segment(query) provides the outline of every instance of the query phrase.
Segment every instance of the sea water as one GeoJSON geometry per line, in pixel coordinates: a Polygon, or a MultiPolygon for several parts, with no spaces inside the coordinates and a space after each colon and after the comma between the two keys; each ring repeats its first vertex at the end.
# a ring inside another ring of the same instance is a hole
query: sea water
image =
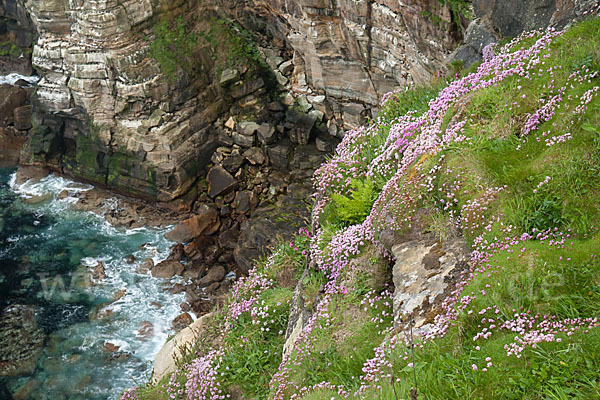
{"type": "Polygon", "coordinates": [[[155,263],[167,258],[172,243],[162,237],[167,230],[143,228],[130,230],[114,228],[101,217],[89,212],[76,211],[69,205],[77,200],[71,195],[92,187],[51,175],[39,181],[16,185],[14,170],[0,169],[0,310],[15,303],[35,306],[37,322],[47,335],[44,348],[34,373],[26,376],[0,378],[0,383],[10,392],[31,390],[30,399],[116,399],[124,389],[145,382],[151,373],[153,358],[172,332],[170,328],[171,321],[181,313],[180,305],[184,300],[184,293],[172,294],[167,290],[178,281],[154,278],[139,266],[150,257],[155,263]],[[99,261],[104,265],[106,278],[98,282],[90,281],[89,272],[99,261]],[[125,260],[130,254],[136,258],[132,264],[125,260]]]}

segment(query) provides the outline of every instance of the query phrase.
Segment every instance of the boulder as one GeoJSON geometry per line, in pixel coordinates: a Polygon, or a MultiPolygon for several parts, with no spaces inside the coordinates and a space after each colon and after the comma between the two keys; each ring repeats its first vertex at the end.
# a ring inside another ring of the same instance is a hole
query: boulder
{"type": "Polygon", "coordinates": [[[92,267],[90,271],[92,279],[97,282],[101,280],[103,280],[107,278],[107,276],[105,272],[105,268],[102,262],[99,261],[96,266],[92,267]]]}
{"type": "Polygon", "coordinates": [[[308,144],[310,139],[313,128],[314,127],[318,117],[318,114],[312,112],[302,115],[296,122],[294,127],[290,131],[290,140],[292,143],[303,144],[308,144]]]}
{"type": "Polygon", "coordinates": [[[237,154],[232,154],[232,155],[225,158],[223,160],[221,164],[229,173],[234,174],[236,173],[243,163],[244,159],[243,155],[237,154]]]}
{"type": "Polygon", "coordinates": [[[292,60],[288,60],[280,64],[279,67],[280,72],[284,75],[288,75],[292,73],[294,66],[292,60]]]}
{"type": "Polygon", "coordinates": [[[441,243],[435,240],[421,239],[411,240],[394,246],[391,251],[396,260],[393,270],[393,280],[395,289],[393,299],[394,319],[396,326],[405,327],[404,316],[413,316],[415,328],[419,328],[428,323],[432,322],[435,315],[441,311],[441,303],[455,288],[462,272],[468,269],[468,264],[470,252],[462,236],[446,240],[441,243]]]}
{"type": "Polygon", "coordinates": [[[251,197],[253,193],[249,191],[242,191],[237,193],[234,203],[235,208],[239,213],[244,214],[248,213],[251,208],[251,197]]]}
{"type": "Polygon", "coordinates": [[[238,81],[239,81],[240,77],[239,71],[235,69],[227,68],[221,73],[219,84],[223,87],[229,86],[229,85],[238,81]]]}
{"type": "Polygon", "coordinates": [[[220,223],[218,212],[215,208],[206,206],[199,209],[199,214],[185,220],[180,223],[172,230],[164,235],[167,239],[181,243],[185,243],[189,242],[196,237],[205,234],[211,234],[218,230],[220,223]]]}
{"type": "Polygon", "coordinates": [[[175,318],[172,322],[172,329],[176,331],[176,332],[180,332],[194,322],[193,321],[193,320],[189,313],[185,312],[175,318]]]}
{"type": "Polygon", "coordinates": [[[331,136],[330,136],[326,134],[321,134],[316,137],[315,145],[316,147],[319,151],[328,153],[332,151],[334,146],[333,140],[332,140],[331,136]]]}
{"type": "Polygon", "coordinates": [[[0,88],[1,97],[0,95],[0,127],[12,124],[14,120],[14,111],[15,109],[25,105],[27,101],[27,95],[26,90],[20,87],[1,83],[0,88]]]}
{"type": "Polygon", "coordinates": [[[237,131],[242,134],[246,136],[253,136],[259,127],[259,125],[255,122],[250,122],[244,121],[246,122],[241,122],[237,124],[237,131]]]}
{"type": "Polygon", "coordinates": [[[262,144],[267,145],[274,143],[278,139],[273,125],[267,123],[263,123],[258,127],[257,131],[259,140],[262,144]]]}
{"type": "Polygon", "coordinates": [[[35,309],[27,305],[11,305],[3,310],[0,315],[0,354],[0,376],[14,376],[30,374],[35,370],[38,360],[42,354],[45,338],[45,334],[43,330],[39,328],[35,317],[35,309]]]}
{"type": "Polygon", "coordinates": [[[211,267],[208,272],[198,283],[199,287],[204,287],[208,286],[213,283],[222,281],[225,276],[226,272],[223,266],[219,265],[214,265],[216,266],[211,267]]]}
{"type": "Polygon", "coordinates": [[[228,172],[224,168],[220,166],[214,166],[209,172],[207,176],[208,186],[208,195],[213,198],[217,196],[226,194],[232,191],[237,185],[237,180],[228,172]]]}
{"type": "Polygon", "coordinates": [[[290,142],[287,140],[282,140],[276,145],[272,146],[267,149],[268,156],[274,168],[278,170],[288,170],[289,164],[290,152],[291,154],[290,142]]]}
{"type": "Polygon", "coordinates": [[[199,318],[189,326],[183,329],[170,340],[166,342],[156,356],[153,365],[152,382],[158,382],[164,377],[169,375],[177,369],[175,360],[181,357],[182,353],[182,349],[193,343],[200,337],[207,326],[207,322],[212,318],[210,313],[199,318]]]}
{"type": "Polygon", "coordinates": [[[290,354],[298,338],[304,329],[308,324],[311,314],[305,307],[304,288],[303,283],[309,274],[309,270],[307,267],[303,273],[294,290],[291,301],[287,327],[286,330],[285,340],[282,354],[283,358],[290,354]]]}
{"type": "Polygon", "coordinates": [[[259,79],[243,82],[239,82],[231,86],[230,94],[233,98],[237,99],[243,97],[256,91],[264,86],[264,80],[261,78],[257,78],[259,79]]]}
{"type": "Polygon", "coordinates": [[[151,271],[153,277],[169,279],[176,275],[180,275],[183,273],[184,269],[183,265],[176,261],[169,260],[165,260],[157,264],[151,271]]]}
{"type": "Polygon", "coordinates": [[[231,135],[234,144],[238,144],[237,145],[242,147],[247,148],[254,146],[255,142],[255,135],[248,136],[235,132],[234,131],[231,135]]]}
{"type": "Polygon", "coordinates": [[[187,256],[190,260],[194,261],[198,260],[202,258],[203,254],[207,247],[213,244],[213,239],[208,236],[203,235],[195,237],[192,242],[185,246],[184,250],[187,256]]]}
{"type": "Polygon", "coordinates": [[[15,129],[22,131],[26,131],[32,128],[32,107],[29,105],[18,107],[13,110],[13,116],[15,129]]]}
{"type": "Polygon", "coordinates": [[[253,165],[262,165],[266,160],[264,153],[262,149],[257,147],[252,147],[244,152],[244,157],[253,165]]]}
{"type": "Polygon", "coordinates": [[[231,249],[235,248],[240,233],[238,224],[234,224],[232,227],[220,233],[218,241],[219,246],[223,249],[231,249]]]}
{"type": "Polygon", "coordinates": [[[491,23],[499,32],[504,37],[516,37],[525,31],[543,29],[548,26],[553,14],[557,8],[558,0],[540,0],[535,2],[518,0],[505,0],[501,1],[491,0],[473,0],[473,9],[476,17],[489,19],[491,23]]]}
{"type": "Polygon", "coordinates": [[[465,34],[464,43],[449,56],[449,62],[453,62],[455,60],[461,60],[465,69],[482,59],[482,51],[485,46],[498,41],[493,29],[487,22],[481,19],[475,19],[468,26],[465,34]]]}

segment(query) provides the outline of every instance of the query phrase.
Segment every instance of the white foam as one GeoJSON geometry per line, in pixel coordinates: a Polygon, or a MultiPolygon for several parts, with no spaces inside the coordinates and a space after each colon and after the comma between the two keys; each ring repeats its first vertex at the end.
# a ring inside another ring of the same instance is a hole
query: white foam
{"type": "Polygon", "coordinates": [[[30,198],[34,196],[41,196],[49,194],[57,195],[64,190],[71,192],[81,192],[90,190],[94,187],[91,185],[79,184],[61,177],[57,177],[53,173],[39,180],[30,179],[22,184],[16,184],[16,172],[11,177],[9,184],[13,191],[25,198],[30,198]]]}
{"type": "Polygon", "coordinates": [[[26,76],[15,73],[11,73],[11,74],[0,76],[0,84],[7,84],[14,85],[18,80],[22,80],[27,81],[30,85],[34,85],[40,80],[40,76],[26,76]]]}
{"type": "MultiPolygon", "coordinates": [[[[179,304],[185,300],[185,293],[173,294],[163,290],[165,282],[183,282],[181,277],[174,278],[169,281],[152,277],[150,273],[140,275],[136,271],[146,258],[152,258],[155,263],[166,259],[170,252],[170,247],[173,243],[163,237],[169,228],[158,229],[146,228],[124,229],[116,228],[100,217],[90,212],[73,211],[68,205],[67,199],[57,200],[56,196],[64,190],[73,193],[92,189],[91,185],[83,185],[52,175],[37,181],[32,180],[19,185],[16,184],[16,173],[10,178],[10,186],[21,197],[28,198],[50,194],[55,198],[51,201],[34,205],[25,205],[33,208],[36,213],[56,215],[60,218],[80,218],[84,216],[86,223],[99,236],[98,245],[102,250],[101,254],[81,258],[79,262],[87,267],[94,266],[100,261],[103,263],[107,278],[97,284],[85,287],[91,298],[102,299],[114,299],[114,294],[125,288],[125,293],[116,301],[107,306],[112,312],[110,317],[69,326],[60,336],[67,338],[76,338],[77,347],[83,350],[98,351],[107,341],[119,346],[121,351],[131,352],[135,356],[123,364],[106,366],[102,364],[93,366],[102,376],[110,376],[113,387],[108,398],[118,398],[120,392],[131,385],[129,378],[134,377],[139,380],[143,380],[149,372],[140,369],[140,360],[150,366],[155,356],[172,332],[171,320],[182,312],[179,304]],[[142,338],[140,328],[148,326],[149,322],[152,326],[152,334],[142,338]],[[130,251],[136,260],[132,265],[124,261],[130,251]],[[121,244],[131,240],[138,243],[132,249],[121,244]],[[163,306],[157,307],[150,302],[158,302],[163,306]],[[116,240],[105,241],[102,236],[111,238],[116,240]],[[138,247],[142,243],[147,245],[138,247]]],[[[43,239],[51,241],[51,236],[43,239]]]]}

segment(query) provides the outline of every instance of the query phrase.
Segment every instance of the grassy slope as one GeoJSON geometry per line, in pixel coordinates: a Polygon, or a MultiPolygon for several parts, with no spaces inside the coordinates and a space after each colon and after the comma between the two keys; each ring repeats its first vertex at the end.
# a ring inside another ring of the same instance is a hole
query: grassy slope
{"type": "Polygon", "coordinates": [[[408,399],[416,370],[419,398],[436,399],[522,398],[533,399],[600,398],[600,330],[592,319],[600,314],[600,264],[598,260],[600,216],[600,100],[592,88],[600,86],[600,78],[592,75],[600,70],[600,20],[596,18],[575,26],[566,33],[539,43],[540,34],[524,38],[506,49],[505,54],[524,54],[512,60],[506,55],[483,64],[478,73],[453,82],[437,82],[431,87],[395,94],[383,108],[379,122],[348,135],[333,158],[315,175],[318,198],[314,213],[321,226],[313,239],[301,234],[293,247],[284,242],[271,259],[259,264],[255,273],[235,290],[228,304],[215,316],[215,329],[225,345],[221,353],[208,357],[210,350],[199,345],[202,357],[188,354],[173,382],[138,389],[137,398],[166,398],[166,392],[178,398],[217,398],[221,394],[239,398],[341,398],[355,394],[364,399],[408,399]],[[452,224],[458,227],[476,251],[471,273],[466,276],[434,326],[439,332],[417,342],[414,369],[409,364],[413,359],[401,332],[393,331],[389,295],[386,291],[389,269],[378,240],[382,227],[393,225],[399,236],[407,229],[416,211],[426,209],[431,217],[429,229],[443,239],[452,224]],[[305,280],[307,299],[321,292],[320,304],[310,304],[314,316],[291,356],[279,365],[292,284],[301,275],[310,240],[310,251],[318,266],[305,280]],[[542,109],[561,91],[562,95],[557,107],[545,114],[542,109]],[[536,113],[550,118],[528,130],[536,113]],[[476,86],[512,69],[499,82],[476,86]],[[591,101],[578,109],[587,91],[591,101]]]}
{"type": "MultiPolygon", "coordinates": [[[[578,25],[554,41],[541,55],[542,65],[531,69],[530,77],[513,76],[491,87],[474,91],[454,101],[443,117],[441,135],[455,121],[465,121],[462,133],[467,140],[445,143],[436,153],[411,164],[403,178],[415,185],[427,182],[428,188],[420,192],[424,198],[415,204],[403,202],[406,206],[429,209],[438,217],[430,229],[443,237],[448,222],[458,223],[469,243],[491,256],[475,264],[472,276],[466,278],[460,295],[474,297],[467,307],[450,304],[452,319],[445,335],[420,343],[414,354],[419,398],[443,399],[492,398],[538,399],[563,398],[600,398],[600,329],[588,327],[595,321],[580,322],[578,318],[598,317],[600,310],[599,214],[600,210],[600,102],[596,95],[581,115],[574,115],[582,94],[600,84],[598,77],[579,81],[568,76],[577,71],[600,71],[600,21],[596,19],[578,25]],[[552,118],[525,136],[523,132],[529,116],[546,103],[564,85],[563,100],[552,118]],[[522,353],[507,355],[507,348],[528,331],[542,342],[524,347],[522,353]],[[533,240],[517,241],[493,252],[484,243],[501,244],[505,237],[519,237],[522,232],[531,233],[533,240]],[[503,323],[536,321],[522,333],[499,328],[503,323]],[[537,324],[545,319],[556,323],[561,328],[546,331],[537,324]],[[568,132],[571,138],[555,144],[550,144],[568,132]],[[549,229],[553,232],[536,238],[538,233],[549,229]],[[544,340],[540,334],[558,331],[544,340]],[[487,340],[477,335],[492,332],[487,340]]],[[[414,386],[409,348],[400,342],[384,347],[385,357],[376,357],[379,363],[363,398],[408,398],[410,389],[414,386]]],[[[341,397],[332,390],[319,390],[303,398],[308,399],[341,397]]],[[[532,45],[537,36],[514,46],[511,51],[532,45]]],[[[325,223],[339,224],[325,206],[325,223]]],[[[390,109],[399,107],[392,103],[383,108],[388,121],[390,109]]],[[[390,130],[385,126],[375,128],[383,135],[390,130]]],[[[400,99],[417,97],[414,92],[409,95],[400,94],[400,99]]],[[[403,217],[407,210],[395,210],[403,217]]],[[[417,101],[414,110],[423,104],[417,101]]],[[[369,154],[362,148],[361,155],[369,154]]]]}

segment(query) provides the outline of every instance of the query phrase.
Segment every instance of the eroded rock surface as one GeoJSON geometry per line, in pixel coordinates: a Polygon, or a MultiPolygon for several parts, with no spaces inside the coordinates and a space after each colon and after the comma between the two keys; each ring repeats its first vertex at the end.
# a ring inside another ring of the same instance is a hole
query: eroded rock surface
{"type": "Polygon", "coordinates": [[[419,328],[428,323],[432,322],[435,315],[439,313],[441,303],[454,288],[461,274],[467,269],[470,253],[462,237],[455,237],[442,242],[424,239],[418,240],[411,240],[397,245],[392,248],[392,253],[396,260],[393,270],[393,280],[395,289],[393,299],[393,306],[395,322],[397,326],[405,326],[411,316],[414,320],[414,327],[419,328]]]}

